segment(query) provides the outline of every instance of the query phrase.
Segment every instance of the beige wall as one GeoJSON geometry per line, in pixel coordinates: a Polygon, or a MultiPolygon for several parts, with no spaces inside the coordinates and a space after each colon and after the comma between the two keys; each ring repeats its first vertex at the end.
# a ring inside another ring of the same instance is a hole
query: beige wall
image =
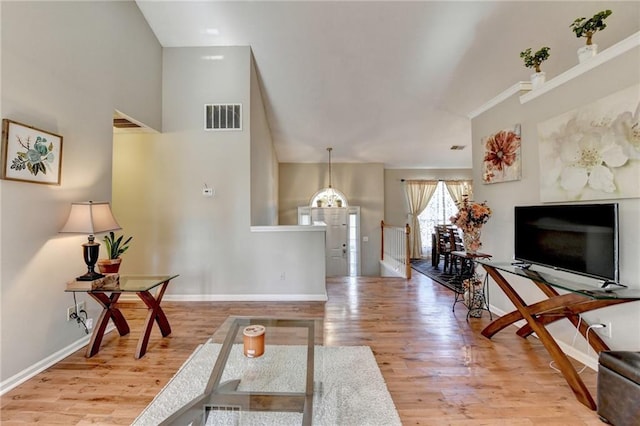
{"type": "MultiPolygon", "coordinates": [[[[541,204],[539,179],[542,172],[538,157],[538,139],[537,124],[602,98],[609,94],[629,87],[640,82],[638,67],[640,63],[640,46],[589,71],[522,105],[517,95],[512,96],[472,120],[472,129],[474,144],[473,161],[474,178],[477,182],[481,177],[482,152],[479,142],[482,138],[504,128],[511,128],[516,123],[522,123],[522,165],[523,175],[522,180],[488,185],[475,185],[475,199],[487,200],[494,214],[483,230],[483,251],[494,255],[494,259],[507,261],[513,258],[513,208],[518,205],[541,204]]],[[[631,287],[640,289],[640,264],[638,260],[640,245],[640,199],[615,199],[620,207],[620,281],[631,287]]],[[[637,302],[601,310],[585,315],[586,320],[601,322],[613,321],[613,338],[605,341],[614,349],[637,349],[640,345],[640,313],[637,302]]],[[[574,329],[567,324],[553,324],[552,333],[569,346],[573,338],[574,329]]],[[[512,311],[512,306],[497,288],[491,288],[491,303],[503,311],[512,311]]],[[[526,300],[539,299],[541,294],[526,281],[513,278],[526,300]]]]}
{"type": "Polygon", "coordinates": [[[472,179],[472,169],[386,169],[384,174],[385,208],[384,221],[395,226],[403,226],[408,223],[408,204],[405,192],[405,185],[401,180],[451,180],[472,179]]]}
{"type": "MultiPolygon", "coordinates": [[[[75,323],[66,321],[66,308],[73,305],[73,297],[64,291],[66,282],[86,271],[80,248],[87,236],[59,235],[58,231],[66,220],[72,201],[110,200],[112,167],[112,119],[115,108],[159,129],[161,121],[161,48],[134,2],[1,2],[2,91],[1,96],[2,117],[25,123],[63,136],[62,181],[60,187],[0,180],[2,198],[0,235],[2,262],[0,270],[1,380],[4,389],[59,356],[59,352],[87,336],[75,323]]],[[[95,318],[99,310],[96,303],[87,299],[88,312],[95,318]]]]}
{"type": "MultiPolygon", "coordinates": [[[[332,163],[332,186],[345,194],[351,206],[361,206],[361,271],[363,275],[372,276],[380,275],[378,263],[380,250],[380,222],[384,217],[384,169],[382,164],[378,163],[357,164],[353,163],[332,163]],[[366,236],[369,242],[363,241],[366,236]]],[[[279,174],[280,178],[279,215],[280,225],[297,224],[297,206],[308,206],[312,196],[319,190],[329,185],[328,172],[328,164],[306,163],[280,163],[279,174]]]]}
{"type": "MultiPolygon", "coordinates": [[[[361,206],[361,219],[362,275],[379,275],[380,221],[384,219],[388,223],[399,226],[405,226],[407,215],[407,206],[404,187],[400,179],[470,179],[472,174],[470,169],[437,169],[433,170],[417,169],[384,169],[382,164],[332,163],[332,186],[346,194],[350,205],[361,206]],[[362,237],[368,237],[368,242],[363,242],[362,237]]],[[[297,224],[297,206],[307,206],[315,192],[328,185],[328,164],[284,163],[280,165],[279,219],[281,224],[297,224]]]]}

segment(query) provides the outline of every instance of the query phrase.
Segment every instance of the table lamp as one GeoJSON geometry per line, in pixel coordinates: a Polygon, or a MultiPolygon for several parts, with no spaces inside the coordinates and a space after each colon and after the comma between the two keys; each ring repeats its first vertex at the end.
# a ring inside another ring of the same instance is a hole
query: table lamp
{"type": "Polygon", "coordinates": [[[72,203],[70,214],[66,223],[59,232],[64,233],[76,233],[89,234],[87,243],[82,244],[84,260],[88,269],[87,273],[75,279],[79,281],[92,281],[105,276],[99,273],[95,272],[94,268],[98,258],[100,244],[95,242],[94,234],[121,229],[114,217],[108,202],[95,202],[89,201],[85,202],[72,203]]]}

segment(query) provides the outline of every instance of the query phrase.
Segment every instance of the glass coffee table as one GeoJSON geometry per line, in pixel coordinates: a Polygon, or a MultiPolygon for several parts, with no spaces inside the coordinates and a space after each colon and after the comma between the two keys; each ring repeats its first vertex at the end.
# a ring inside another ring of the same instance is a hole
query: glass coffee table
{"type": "Polygon", "coordinates": [[[192,399],[159,424],[165,425],[176,424],[239,424],[250,423],[248,413],[259,412],[264,415],[276,415],[280,413],[300,413],[302,425],[312,425],[314,394],[322,388],[320,384],[314,384],[314,374],[316,363],[315,345],[322,345],[322,319],[291,319],[236,317],[229,317],[213,335],[210,342],[222,344],[203,393],[192,399]],[[254,357],[246,356],[243,330],[252,325],[264,325],[264,354],[254,357]]]}

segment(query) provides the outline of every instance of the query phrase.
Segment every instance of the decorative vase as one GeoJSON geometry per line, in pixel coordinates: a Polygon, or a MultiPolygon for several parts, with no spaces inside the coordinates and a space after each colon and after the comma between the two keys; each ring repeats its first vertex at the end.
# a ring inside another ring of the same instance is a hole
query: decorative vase
{"type": "Polygon", "coordinates": [[[543,71],[532,74],[530,77],[533,91],[534,90],[544,84],[546,80],[546,75],[544,71],[543,71]]]}
{"type": "Polygon", "coordinates": [[[477,228],[472,230],[463,232],[463,240],[465,251],[470,254],[475,254],[479,249],[481,245],[480,239],[481,235],[481,228],[477,228]]]}
{"type": "Polygon", "coordinates": [[[597,54],[598,49],[598,45],[596,44],[590,44],[592,45],[587,45],[580,47],[577,51],[577,52],[580,64],[581,63],[593,57],[597,54]]]}
{"type": "Polygon", "coordinates": [[[109,273],[118,273],[121,263],[122,259],[120,257],[115,259],[100,259],[97,264],[99,269],[100,273],[104,274],[109,273]]]}

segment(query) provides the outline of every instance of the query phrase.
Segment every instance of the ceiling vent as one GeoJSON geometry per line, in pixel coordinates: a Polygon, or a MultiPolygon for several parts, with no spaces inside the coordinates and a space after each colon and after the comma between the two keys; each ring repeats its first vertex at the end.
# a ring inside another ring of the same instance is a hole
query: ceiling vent
{"type": "Polygon", "coordinates": [[[465,149],[466,146],[464,145],[452,145],[450,148],[450,150],[461,150],[465,149]]]}
{"type": "Polygon", "coordinates": [[[242,104],[205,104],[205,130],[221,131],[242,130],[242,104]]]}

